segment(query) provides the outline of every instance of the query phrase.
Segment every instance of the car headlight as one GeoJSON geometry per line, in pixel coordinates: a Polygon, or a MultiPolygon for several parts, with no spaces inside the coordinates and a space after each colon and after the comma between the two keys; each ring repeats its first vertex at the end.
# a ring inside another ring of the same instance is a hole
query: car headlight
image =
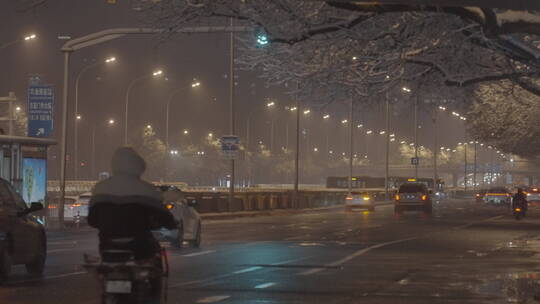
{"type": "Polygon", "coordinates": [[[364,202],[365,201],[369,201],[370,199],[370,197],[363,197],[364,202]]]}

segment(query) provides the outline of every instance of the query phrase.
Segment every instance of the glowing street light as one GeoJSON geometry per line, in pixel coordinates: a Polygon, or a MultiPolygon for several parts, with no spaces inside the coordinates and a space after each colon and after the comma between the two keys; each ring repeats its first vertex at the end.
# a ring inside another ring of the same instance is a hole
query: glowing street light
{"type": "Polygon", "coordinates": [[[184,130],[183,133],[184,135],[188,135],[189,133],[189,131],[188,130],[184,130]]]}
{"type": "Polygon", "coordinates": [[[82,116],[81,115],[77,115],[76,118],[77,120],[81,120],[82,118],[82,116]]]}
{"type": "Polygon", "coordinates": [[[26,41],[33,40],[37,38],[36,34],[30,34],[24,37],[25,42],[26,41]]]}
{"type": "Polygon", "coordinates": [[[314,152],[318,152],[318,148],[316,146],[313,150],[314,152]]]}
{"type": "Polygon", "coordinates": [[[109,119],[108,124],[111,125],[115,124],[115,120],[113,119],[109,119]]]}
{"type": "Polygon", "coordinates": [[[147,126],[146,124],[146,129],[152,129],[152,125],[148,124],[147,126]]]}
{"type": "Polygon", "coordinates": [[[18,105],[15,109],[16,112],[20,112],[21,111],[21,107],[19,106],[18,105]]]}
{"type": "Polygon", "coordinates": [[[208,132],[208,137],[212,138],[213,137],[213,133],[211,131],[209,134],[208,132]]]}

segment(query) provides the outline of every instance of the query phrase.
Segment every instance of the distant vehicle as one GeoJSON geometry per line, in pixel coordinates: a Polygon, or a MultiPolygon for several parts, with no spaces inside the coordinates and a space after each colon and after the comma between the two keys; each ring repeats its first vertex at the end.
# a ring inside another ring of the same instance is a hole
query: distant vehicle
{"type": "Polygon", "coordinates": [[[506,188],[502,187],[494,187],[489,189],[486,193],[484,197],[484,201],[489,204],[491,204],[499,206],[510,206],[512,197],[511,193],[506,188]]]}
{"type": "Polygon", "coordinates": [[[527,200],[530,206],[539,205],[540,205],[540,187],[532,187],[526,190],[527,196],[527,200]]]}
{"type": "Polygon", "coordinates": [[[174,186],[168,185],[161,185],[157,188],[163,192],[164,199],[164,203],[178,222],[178,230],[172,230],[162,229],[154,232],[154,234],[158,240],[168,240],[173,241],[173,244],[178,247],[182,247],[184,241],[189,242],[191,246],[196,248],[200,247],[202,238],[201,236],[202,232],[201,217],[195,208],[197,204],[196,200],[190,199],[186,199],[184,192],[174,186]]]}
{"type": "Polygon", "coordinates": [[[401,185],[395,197],[394,210],[395,214],[400,214],[405,211],[412,210],[421,210],[428,214],[432,214],[432,201],[430,192],[425,184],[419,183],[406,183],[401,185]]]}
{"type": "Polygon", "coordinates": [[[46,244],[46,235],[44,227],[35,217],[30,215],[30,213],[43,209],[42,203],[32,203],[29,208],[22,198],[8,182],[0,178],[0,282],[6,279],[10,273],[12,265],[24,264],[28,273],[36,275],[42,274],[44,270],[47,251],[46,244]]]}
{"type": "Polygon", "coordinates": [[[476,202],[483,202],[484,200],[485,194],[486,196],[487,190],[485,189],[480,189],[480,191],[479,189],[475,195],[476,202]]]}
{"type": "Polygon", "coordinates": [[[350,212],[356,209],[366,209],[370,211],[375,211],[375,202],[373,197],[367,192],[352,192],[346,197],[345,204],[345,210],[350,212]]]}

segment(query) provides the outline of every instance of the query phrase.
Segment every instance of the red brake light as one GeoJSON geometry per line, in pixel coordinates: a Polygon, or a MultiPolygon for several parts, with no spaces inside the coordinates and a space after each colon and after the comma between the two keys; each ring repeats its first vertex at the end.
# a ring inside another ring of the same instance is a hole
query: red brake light
{"type": "Polygon", "coordinates": [[[348,196],[347,195],[346,200],[352,200],[353,199],[352,196],[348,196]]]}

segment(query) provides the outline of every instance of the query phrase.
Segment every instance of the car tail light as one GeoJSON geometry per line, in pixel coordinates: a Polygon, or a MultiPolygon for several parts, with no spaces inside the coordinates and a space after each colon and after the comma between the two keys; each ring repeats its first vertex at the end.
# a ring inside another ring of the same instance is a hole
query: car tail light
{"type": "Polygon", "coordinates": [[[398,201],[400,200],[400,195],[398,194],[395,195],[395,200],[398,201]]]}
{"type": "Polygon", "coordinates": [[[476,194],[476,197],[480,197],[480,194],[476,194]]]}
{"type": "Polygon", "coordinates": [[[424,201],[427,200],[427,195],[422,195],[421,199],[424,201]]]}
{"type": "Polygon", "coordinates": [[[348,196],[347,195],[346,200],[352,200],[353,199],[352,196],[348,196]]]}
{"type": "Polygon", "coordinates": [[[517,212],[520,212],[521,210],[521,208],[515,208],[516,213],[517,212]]]}
{"type": "Polygon", "coordinates": [[[167,205],[166,203],[166,208],[169,209],[169,210],[174,208],[174,204],[170,203],[168,203],[167,205]]]}

